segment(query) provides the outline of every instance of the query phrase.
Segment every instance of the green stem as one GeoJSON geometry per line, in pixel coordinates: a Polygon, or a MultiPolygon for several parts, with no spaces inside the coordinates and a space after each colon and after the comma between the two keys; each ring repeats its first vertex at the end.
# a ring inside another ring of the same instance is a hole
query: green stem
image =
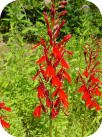
{"type": "Polygon", "coordinates": [[[86,106],[85,106],[84,119],[83,118],[82,130],[82,137],[84,137],[84,133],[86,124],[86,106]]]}
{"type": "Polygon", "coordinates": [[[49,137],[52,137],[52,118],[50,116],[50,120],[49,131],[49,137]]]}

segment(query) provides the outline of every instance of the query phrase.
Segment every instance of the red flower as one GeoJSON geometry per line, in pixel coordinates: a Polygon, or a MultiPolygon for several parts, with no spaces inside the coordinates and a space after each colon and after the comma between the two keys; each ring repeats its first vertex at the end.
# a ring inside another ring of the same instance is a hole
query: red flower
{"type": "Polygon", "coordinates": [[[7,111],[11,111],[11,108],[7,107],[6,107],[4,102],[0,102],[0,108],[3,109],[7,111]]]}
{"type": "Polygon", "coordinates": [[[60,30],[66,22],[66,20],[62,20],[61,24],[59,25],[55,32],[54,37],[55,38],[57,38],[60,31],[60,30]]]}
{"type": "Polygon", "coordinates": [[[62,56],[60,52],[57,47],[54,47],[53,50],[53,54],[56,58],[60,59],[62,56]]]}
{"type": "Polygon", "coordinates": [[[59,18],[66,15],[68,11],[65,10],[61,12],[60,11],[59,18]]]}
{"type": "Polygon", "coordinates": [[[69,74],[65,71],[63,73],[64,79],[65,77],[70,84],[71,82],[71,78],[69,74]]]}
{"type": "Polygon", "coordinates": [[[57,76],[56,76],[52,78],[52,86],[54,86],[61,87],[62,85],[62,83],[57,76]]]}
{"type": "Polygon", "coordinates": [[[46,76],[49,77],[55,77],[55,71],[53,67],[51,66],[53,65],[49,65],[46,70],[45,73],[46,76]]]}
{"type": "Polygon", "coordinates": [[[5,128],[10,128],[10,124],[1,118],[0,119],[1,125],[5,128]]]}
{"type": "Polygon", "coordinates": [[[46,101],[46,106],[50,108],[52,104],[49,98],[47,96],[46,101]]]}
{"type": "Polygon", "coordinates": [[[63,67],[67,69],[71,68],[70,67],[68,63],[69,62],[66,62],[63,58],[61,61],[62,68],[63,67]]]}
{"type": "Polygon", "coordinates": [[[37,106],[34,111],[33,113],[34,117],[36,117],[40,118],[42,110],[41,104],[40,106],[37,106]]]}
{"type": "Polygon", "coordinates": [[[38,89],[38,98],[44,98],[44,92],[42,88],[40,87],[42,86],[38,86],[37,91],[38,89]]]}
{"type": "Polygon", "coordinates": [[[62,103],[64,106],[65,107],[67,108],[69,104],[67,100],[68,98],[67,94],[61,89],[60,88],[59,95],[60,99],[62,103]]]}
{"type": "Polygon", "coordinates": [[[37,64],[40,64],[44,62],[45,60],[46,62],[46,56],[42,56],[37,62],[37,64]]]}
{"type": "Polygon", "coordinates": [[[81,93],[82,92],[86,91],[86,86],[84,85],[82,85],[79,89],[78,91],[81,93]]]}
{"type": "Polygon", "coordinates": [[[51,118],[56,118],[59,112],[60,111],[58,111],[53,108],[52,109],[51,114],[51,118]]]}
{"type": "Polygon", "coordinates": [[[101,82],[99,78],[100,77],[97,77],[96,73],[100,72],[98,70],[97,72],[97,67],[100,63],[101,62],[97,61],[98,55],[98,51],[96,50],[97,51],[93,51],[89,46],[88,48],[90,49],[86,49],[85,47],[84,55],[86,64],[86,67],[83,73],[82,74],[81,76],[80,72],[77,80],[78,83],[79,79],[82,84],[78,91],[83,94],[82,98],[85,102],[86,105],[89,109],[94,108],[96,109],[96,111],[100,110],[100,107],[96,100],[94,100],[94,96],[101,96],[102,98],[102,94],[99,89],[101,84],[101,82]],[[86,77],[83,77],[84,76],[86,77]]]}

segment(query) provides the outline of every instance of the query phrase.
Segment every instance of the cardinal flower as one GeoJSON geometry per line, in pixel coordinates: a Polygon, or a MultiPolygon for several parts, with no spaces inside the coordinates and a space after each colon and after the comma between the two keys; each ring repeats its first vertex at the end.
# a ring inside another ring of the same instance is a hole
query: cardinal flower
{"type": "Polygon", "coordinates": [[[79,71],[79,75],[77,80],[81,82],[81,85],[78,91],[83,94],[82,97],[82,98],[85,102],[86,105],[89,109],[94,108],[96,109],[96,111],[100,110],[100,107],[96,100],[97,95],[98,96],[102,97],[102,92],[101,94],[100,88],[102,84],[102,83],[100,79],[100,75],[98,74],[102,71],[99,68],[100,61],[99,63],[98,58],[99,50],[94,50],[90,47],[85,48],[87,47],[85,47],[84,51],[84,55],[85,59],[86,67],[82,74],[81,75],[79,71]]]}
{"type": "MultiPolygon", "coordinates": [[[[70,51],[65,49],[66,44],[70,39],[73,36],[70,34],[68,34],[58,41],[58,37],[60,37],[60,32],[61,28],[65,25],[66,21],[64,18],[62,21],[62,17],[63,17],[67,14],[67,10],[64,9],[58,12],[58,7],[56,11],[56,9],[54,0],[51,0],[51,3],[48,1],[51,6],[50,7],[50,12],[49,16],[45,10],[43,13],[47,31],[48,39],[48,40],[43,39],[45,38],[40,37],[40,41],[32,47],[32,50],[36,49],[37,47],[41,46],[43,51],[41,57],[36,61],[36,65],[38,65],[39,70],[38,68],[36,75],[32,77],[33,80],[38,79],[39,83],[39,84],[37,87],[37,96],[39,100],[39,104],[35,109],[33,113],[34,117],[40,118],[40,117],[43,112],[48,114],[50,117],[52,119],[57,117],[59,113],[61,108],[63,108],[64,111],[66,111],[69,105],[68,99],[68,95],[66,93],[65,88],[63,84],[64,80],[67,80],[70,85],[71,81],[71,77],[69,73],[70,66],[68,61],[66,61],[64,55],[66,54],[71,55],[74,53],[70,51]]],[[[67,3],[66,1],[63,1],[59,3],[59,9],[61,6],[64,7],[68,4],[67,3]]]]}

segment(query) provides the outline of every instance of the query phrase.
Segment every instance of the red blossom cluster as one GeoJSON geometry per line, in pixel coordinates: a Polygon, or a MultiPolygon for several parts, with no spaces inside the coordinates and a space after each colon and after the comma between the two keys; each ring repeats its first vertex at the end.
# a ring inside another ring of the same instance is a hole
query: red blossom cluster
{"type": "MultiPolygon", "coordinates": [[[[0,116],[0,122],[3,127],[8,128],[10,127],[10,124],[3,119],[7,117],[5,116],[0,116]]],[[[1,110],[11,111],[11,108],[7,107],[6,107],[4,102],[0,102],[0,110],[3,109],[1,110]]]]}
{"type": "Polygon", "coordinates": [[[79,72],[79,75],[77,79],[77,83],[79,81],[82,83],[81,86],[78,91],[81,93],[83,93],[82,98],[85,102],[86,105],[89,109],[94,108],[96,109],[96,111],[100,110],[100,105],[97,103],[96,98],[97,96],[101,96],[102,98],[102,93],[100,91],[100,87],[102,84],[102,82],[100,80],[100,75],[101,73],[99,72],[102,72],[102,69],[101,71],[99,67],[100,61],[98,60],[99,52],[101,50],[95,50],[93,49],[89,46],[88,46],[84,48],[84,57],[85,59],[86,67],[83,73],[81,75],[79,72]]]}
{"type": "Polygon", "coordinates": [[[63,86],[63,82],[65,78],[70,84],[71,82],[71,78],[67,71],[70,67],[69,63],[64,59],[64,55],[67,53],[69,56],[73,54],[72,52],[65,49],[66,42],[68,42],[71,37],[71,34],[69,34],[63,37],[63,39],[58,42],[58,40],[57,40],[60,35],[59,36],[61,27],[62,28],[66,21],[63,19],[61,22],[61,18],[67,14],[67,12],[65,9],[65,7],[67,3],[66,1],[63,1],[59,3],[59,8],[63,9],[61,11],[61,12],[56,15],[57,10],[56,10],[54,2],[54,0],[52,0],[51,5],[50,13],[50,17],[48,17],[48,15],[45,10],[43,13],[44,17],[47,28],[47,32],[49,37],[49,42],[46,42],[46,40],[44,38],[40,37],[40,42],[33,46],[32,49],[34,49],[38,47],[38,46],[42,46],[43,51],[43,55],[40,58],[36,63],[38,64],[39,68],[39,69],[36,74],[32,79],[35,80],[37,77],[39,81],[39,85],[37,88],[37,96],[39,100],[40,104],[36,107],[33,113],[34,117],[38,117],[38,119],[41,115],[42,111],[46,113],[48,112],[51,118],[55,118],[58,114],[60,110],[60,108],[63,108],[65,114],[69,104],[68,99],[68,97],[63,86]],[[50,89],[48,91],[47,86],[48,84],[50,87],[50,89]]]}

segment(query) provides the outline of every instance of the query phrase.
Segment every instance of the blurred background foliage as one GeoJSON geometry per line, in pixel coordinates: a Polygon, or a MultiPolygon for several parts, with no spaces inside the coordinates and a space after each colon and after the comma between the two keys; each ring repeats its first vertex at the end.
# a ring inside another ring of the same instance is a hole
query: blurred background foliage
{"type": "MultiPolygon", "coordinates": [[[[39,48],[34,52],[30,50],[32,46],[39,41],[39,37],[41,36],[47,39],[46,32],[46,27],[43,16],[43,12],[46,7],[47,11],[50,5],[45,5],[44,0],[16,0],[16,2],[11,3],[3,10],[0,21],[0,101],[4,100],[9,107],[13,108],[11,113],[4,113],[9,116],[8,120],[12,126],[7,131],[16,137],[48,137],[48,133],[49,125],[48,116],[44,115],[39,119],[35,119],[32,114],[33,111],[38,101],[36,97],[36,86],[38,85],[38,81],[32,81],[31,77],[36,74],[37,68],[35,63],[37,59],[41,56],[41,49],[39,48]]],[[[85,137],[91,134],[96,131],[99,126],[102,119],[102,110],[97,113],[93,110],[85,110],[85,103],[81,99],[81,95],[77,93],[78,85],[75,84],[75,80],[77,75],[77,71],[80,67],[84,68],[85,67],[83,55],[83,47],[87,43],[94,47],[102,48],[102,17],[99,11],[96,6],[91,3],[84,0],[68,0],[68,4],[66,8],[68,11],[68,16],[64,17],[67,21],[66,25],[62,28],[61,32],[61,37],[66,34],[71,33],[73,36],[71,40],[67,44],[66,48],[74,52],[73,57],[67,59],[71,66],[70,74],[71,74],[73,81],[70,86],[65,80],[66,91],[68,92],[70,105],[68,112],[68,116],[64,116],[62,111],[56,120],[53,121],[53,137],[85,137]]],[[[102,50],[99,58],[101,61],[102,55],[102,50]]],[[[102,105],[102,101],[99,99],[101,107],[102,105]]],[[[60,1],[56,0],[56,5],[58,1],[60,1]]]]}

